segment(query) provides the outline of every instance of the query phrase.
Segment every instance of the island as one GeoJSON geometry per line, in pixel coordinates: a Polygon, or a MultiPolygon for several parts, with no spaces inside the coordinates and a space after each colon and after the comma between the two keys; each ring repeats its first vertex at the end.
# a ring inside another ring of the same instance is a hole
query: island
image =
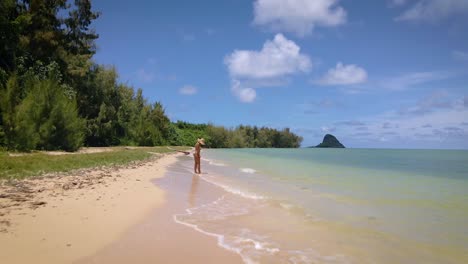
{"type": "Polygon", "coordinates": [[[323,142],[316,146],[316,148],[345,148],[345,146],[341,143],[339,141],[336,137],[330,134],[326,134],[324,137],[323,142]]]}

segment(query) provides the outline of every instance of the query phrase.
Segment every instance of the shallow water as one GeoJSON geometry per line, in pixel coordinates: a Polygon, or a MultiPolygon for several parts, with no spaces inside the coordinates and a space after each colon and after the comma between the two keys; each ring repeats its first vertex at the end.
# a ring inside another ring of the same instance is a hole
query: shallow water
{"type": "MultiPolygon", "coordinates": [[[[428,150],[327,149],[241,149],[237,150],[203,150],[202,173],[197,179],[221,191],[217,196],[197,204],[188,205],[186,210],[174,215],[175,221],[217,237],[221,246],[240,254],[245,263],[468,263],[468,165],[468,151],[428,150]]],[[[177,165],[191,177],[192,160],[184,156],[177,165]]],[[[201,193],[194,191],[192,197],[207,197],[201,193]]]]}

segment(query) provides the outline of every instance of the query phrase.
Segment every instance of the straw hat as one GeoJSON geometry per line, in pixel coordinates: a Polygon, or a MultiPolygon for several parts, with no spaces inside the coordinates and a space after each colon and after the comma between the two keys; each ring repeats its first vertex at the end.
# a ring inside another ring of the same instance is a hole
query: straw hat
{"type": "Polygon", "coordinates": [[[198,138],[197,141],[199,143],[202,145],[205,145],[205,142],[203,138],[198,138]]]}

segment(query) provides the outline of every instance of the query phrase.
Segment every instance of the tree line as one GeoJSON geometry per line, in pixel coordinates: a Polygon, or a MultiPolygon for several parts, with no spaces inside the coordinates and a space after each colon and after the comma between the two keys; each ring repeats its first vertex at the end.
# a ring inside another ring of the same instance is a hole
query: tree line
{"type": "Polygon", "coordinates": [[[303,138],[294,134],[287,128],[280,130],[264,127],[259,128],[256,126],[247,126],[241,125],[231,129],[220,126],[216,126],[212,124],[194,124],[178,121],[175,123],[171,123],[171,131],[170,135],[174,136],[169,143],[175,145],[193,145],[197,138],[204,137],[207,147],[214,148],[299,148],[303,138]]]}
{"type": "Polygon", "coordinates": [[[173,145],[193,145],[198,137],[204,137],[208,147],[218,148],[243,147],[298,147],[303,139],[286,129],[278,130],[263,127],[241,126],[231,129],[210,124],[193,124],[185,122],[171,122],[161,102],[149,102],[143,95],[142,90],[119,82],[115,68],[97,64],[93,61],[98,35],[91,27],[92,22],[99,17],[99,13],[92,10],[91,0],[74,0],[72,5],[66,0],[1,0],[0,5],[0,146],[8,149],[25,151],[37,149],[74,151],[83,146],[135,145],[140,146],[173,145]]]}

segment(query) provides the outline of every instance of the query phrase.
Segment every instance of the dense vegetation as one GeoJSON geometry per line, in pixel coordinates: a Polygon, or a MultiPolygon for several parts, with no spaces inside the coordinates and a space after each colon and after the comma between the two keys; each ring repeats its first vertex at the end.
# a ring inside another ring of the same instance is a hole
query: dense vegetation
{"type": "Polygon", "coordinates": [[[0,5],[0,146],[8,149],[25,151],[36,149],[75,151],[82,145],[91,146],[134,145],[142,146],[173,145],[193,145],[197,137],[205,137],[208,147],[299,147],[302,139],[286,129],[280,131],[273,129],[242,126],[232,129],[206,124],[192,124],[184,122],[172,123],[165,113],[163,105],[159,102],[151,103],[144,98],[142,91],[118,82],[118,74],[114,68],[96,64],[92,59],[96,51],[95,40],[99,37],[90,27],[93,21],[99,17],[99,13],[92,11],[90,0],[76,0],[71,4],[65,0],[1,0],[0,5]]]}
{"type": "Polygon", "coordinates": [[[194,124],[178,121],[178,122],[171,124],[171,131],[170,135],[174,136],[170,143],[174,145],[181,145],[185,146],[192,145],[196,141],[197,137],[201,137],[205,138],[207,147],[216,148],[287,148],[285,147],[295,148],[299,147],[302,140],[302,138],[293,133],[287,128],[280,131],[278,130],[264,127],[260,128],[253,126],[245,126],[241,125],[233,129],[228,129],[221,126],[215,126],[211,124],[194,124]]]}

